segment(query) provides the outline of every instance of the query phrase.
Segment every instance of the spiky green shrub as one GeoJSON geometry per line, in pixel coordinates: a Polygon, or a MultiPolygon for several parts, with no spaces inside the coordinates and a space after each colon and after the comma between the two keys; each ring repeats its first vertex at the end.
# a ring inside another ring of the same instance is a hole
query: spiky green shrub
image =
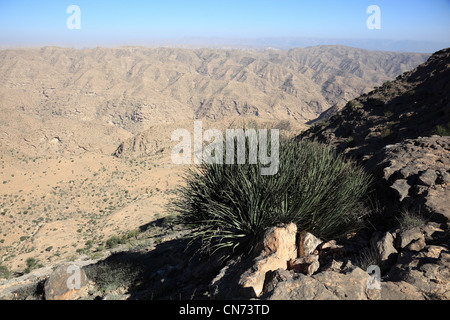
{"type": "Polygon", "coordinates": [[[293,139],[281,141],[279,153],[279,169],[277,174],[264,176],[260,174],[261,164],[201,164],[198,168],[188,170],[185,180],[187,184],[178,190],[179,196],[171,208],[180,213],[180,221],[191,230],[190,237],[194,240],[200,240],[201,249],[210,253],[220,249],[229,249],[223,251],[223,259],[235,254],[247,254],[253,249],[259,237],[267,228],[281,224],[293,222],[302,230],[308,231],[323,239],[336,239],[362,227],[363,217],[366,213],[364,201],[368,192],[371,179],[365,171],[353,162],[336,153],[331,147],[315,142],[306,141],[300,142],[293,139]]]}

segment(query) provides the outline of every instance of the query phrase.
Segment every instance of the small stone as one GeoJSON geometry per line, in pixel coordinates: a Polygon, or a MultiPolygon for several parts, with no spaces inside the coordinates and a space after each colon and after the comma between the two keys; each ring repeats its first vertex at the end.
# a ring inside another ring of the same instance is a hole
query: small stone
{"type": "Polygon", "coordinates": [[[423,236],[418,239],[413,241],[410,244],[405,247],[406,250],[413,251],[421,251],[426,245],[424,236],[422,235],[423,236]]]}
{"type": "Polygon", "coordinates": [[[371,242],[376,249],[380,258],[382,265],[381,267],[385,270],[390,268],[395,262],[397,257],[397,251],[394,246],[394,239],[393,235],[389,232],[382,233],[380,232],[376,232],[372,235],[371,242]]]}
{"type": "Polygon", "coordinates": [[[436,180],[436,184],[450,184],[450,173],[444,170],[439,170],[438,172],[438,176],[436,180]]]}
{"type": "Polygon", "coordinates": [[[441,226],[437,223],[432,222],[428,222],[423,229],[426,241],[432,241],[440,238],[444,238],[446,234],[446,232],[439,227],[441,226]]]}
{"type": "Polygon", "coordinates": [[[435,184],[437,177],[436,171],[431,169],[426,169],[419,177],[419,183],[426,186],[431,186],[435,184]]]}
{"type": "Polygon", "coordinates": [[[291,260],[288,261],[288,270],[293,270],[293,271],[298,273],[302,273],[309,276],[313,274],[319,269],[320,265],[319,260],[319,256],[317,255],[310,255],[291,260]]]}
{"type": "Polygon", "coordinates": [[[426,192],[427,192],[429,187],[428,186],[420,185],[414,185],[413,188],[413,195],[416,196],[426,196],[426,192]]]}
{"type": "Polygon", "coordinates": [[[446,250],[445,247],[433,245],[429,245],[431,246],[426,246],[424,251],[421,253],[423,257],[430,259],[439,259],[441,252],[446,250]]]}
{"type": "Polygon", "coordinates": [[[400,249],[402,249],[409,245],[412,242],[418,240],[422,238],[424,239],[424,236],[420,229],[421,228],[413,228],[407,230],[401,231],[398,233],[396,241],[396,247],[400,249]]]}
{"type": "Polygon", "coordinates": [[[298,257],[307,256],[313,253],[314,253],[314,251],[323,241],[312,234],[308,232],[303,232],[299,234],[299,240],[298,257]]]}
{"type": "Polygon", "coordinates": [[[325,271],[329,271],[340,272],[344,264],[344,262],[342,261],[338,261],[333,259],[321,270],[325,271]]]}
{"type": "Polygon", "coordinates": [[[409,190],[411,187],[405,179],[399,179],[395,181],[391,187],[392,189],[396,191],[397,194],[400,199],[399,198],[400,203],[404,198],[408,197],[409,191],[409,190]]]}

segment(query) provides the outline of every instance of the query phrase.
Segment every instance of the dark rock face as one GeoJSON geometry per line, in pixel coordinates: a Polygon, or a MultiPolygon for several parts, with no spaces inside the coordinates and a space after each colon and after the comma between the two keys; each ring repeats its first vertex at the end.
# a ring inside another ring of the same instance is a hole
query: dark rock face
{"type": "Polygon", "coordinates": [[[441,218],[450,219],[450,185],[446,182],[450,171],[450,137],[430,136],[432,137],[422,137],[415,139],[408,139],[396,144],[387,146],[375,154],[368,164],[373,170],[378,178],[393,189],[399,202],[409,206],[420,207],[435,215],[436,218],[441,215],[441,218]]]}

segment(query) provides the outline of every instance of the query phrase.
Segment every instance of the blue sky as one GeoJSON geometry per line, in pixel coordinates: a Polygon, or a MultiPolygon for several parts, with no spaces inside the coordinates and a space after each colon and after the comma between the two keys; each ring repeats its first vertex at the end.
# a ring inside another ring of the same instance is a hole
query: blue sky
{"type": "Polygon", "coordinates": [[[156,39],[207,38],[268,38],[287,37],[341,39],[380,39],[393,40],[434,41],[450,45],[450,0],[345,0],[341,1],[331,0],[302,1],[298,0],[212,0],[208,1],[192,0],[149,0],[145,1],[63,0],[0,0],[0,46],[34,46],[48,45],[87,46],[144,44],[148,41],[156,39]],[[381,11],[381,30],[369,30],[366,26],[366,21],[370,15],[365,12],[369,5],[378,5],[381,11]],[[70,14],[65,13],[69,5],[78,5],[81,12],[81,30],[69,30],[65,23],[70,14]]]}

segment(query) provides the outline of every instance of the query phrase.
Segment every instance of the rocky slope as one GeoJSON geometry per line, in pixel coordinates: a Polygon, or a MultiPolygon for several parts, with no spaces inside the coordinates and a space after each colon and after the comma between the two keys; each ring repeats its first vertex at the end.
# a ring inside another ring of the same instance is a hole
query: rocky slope
{"type": "Polygon", "coordinates": [[[334,145],[340,150],[353,157],[359,159],[363,157],[367,159],[378,150],[387,145],[409,139],[435,134],[437,125],[446,127],[450,120],[450,101],[448,93],[450,89],[450,48],[435,53],[427,61],[416,68],[397,77],[395,81],[387,81],[381,86],[347,103],[341,111],[330,117],[328,121],[320,123],[301,135],[301,137],[311,137],[334,145]]]}
{"type": "Polygon", "coordinates": [[[427,62],[400,76],[394,81],[385,82],[382,86],[349,102],[342,110],[327,120],[320,122],[299,136],[303,138],[310,138],[334,145],[340,151],[358,160],[365,165],[370,172],[374,173],[382,187],[392,189],[392,195],[404,206],[422,208],[429,213],[450,218],[448,202],[450,192],[448,176],[450,165],[450,143],[448,135],[450,123],[450,49],[444,49],[432,55],[427,62]],[[441,132],[442,137],[433,136],[441,132]]]}

